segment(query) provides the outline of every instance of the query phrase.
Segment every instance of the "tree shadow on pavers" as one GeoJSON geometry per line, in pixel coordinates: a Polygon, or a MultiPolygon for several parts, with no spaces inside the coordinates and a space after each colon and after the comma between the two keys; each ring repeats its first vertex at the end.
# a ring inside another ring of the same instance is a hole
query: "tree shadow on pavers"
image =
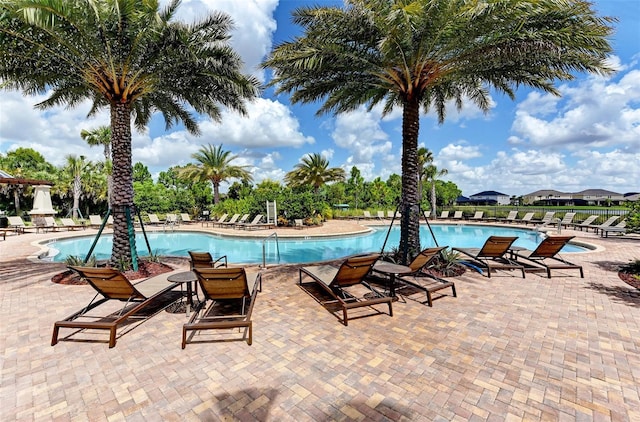
{"type": "Polygon", "coordinates": [[[640,290],[631,288],[614,286],[607,286],[600,283],[590,282],[585,285],[591,289],[600,293],[608,295],[618,302],[635,307],[640,308],[640,290]]]}
{"type": "Polygon", "coordinates": [[[421,415],[416,415],[414,411],[400,404],[389,398],[385,398],[379,403],[373,407],[367,401],[364,397],[353,399],[347,402],[340,401],[332,403],[326,403],[327,407],[324,411],[330,409],[333,411],[324,418],[313,418],[318,421],[357,420],[375,420],[386,421],[409,420],[415,420],[420,419],[421,415]]]}
{"type": "Polygon", "coordinates": [[[280,393],[278,389],[270,388],[249,388],[230,393],[223,393],[215,396],[216,403],[215,404],[216,409],[211,409],[212,415],[207,415],[206,411],[200,414],[200,420],[269,420],[271,409],[277,397],[280,393]]]}
{"type": "Polygon", "coordinates": [[[619,272],[621,267],[624,265],[628,264],[628,262],[614,261],[592,261],[594,262],[590,262],[603,270],[617,273],[619,272]]]}
{"type": "Polygon", "coordinates": [[[50,279],[51,274],[65,270],[67,266],[63,263],[53,263],[49,262],[37,263],[32,262],[24,258],[18,258],[0,262],[0,278],[3,288],[9,287],[9,290],[14,290],[38,283],[46,279],[50,279]]]}

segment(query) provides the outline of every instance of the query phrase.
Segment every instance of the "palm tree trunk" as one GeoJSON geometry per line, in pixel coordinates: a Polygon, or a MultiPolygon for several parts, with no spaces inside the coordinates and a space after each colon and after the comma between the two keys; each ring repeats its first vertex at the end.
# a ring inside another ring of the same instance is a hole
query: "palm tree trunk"
{"type": "Polygon", "coordinates": [[[220,199],[219,198],[219,183],[213,182],[212,182],[214,190],[214,204],[218,204],[220,199]]]}
{"type": "Polygon", "coordinates": [[[432,218],[437,218],[437,209],[436,198],[437,200],[436,193],[436,185],[435,176],[432,181],[431,188],[431,214],[432,218]]]}
{"type": "Polygon", "coordinates": [[[411,258],[419,253],[420,247],[420,235],[419,230],[420,206],[418,200],[418,163],[417,159],[419,124],[419,103],[415,100],[408,100],[404,105],[402,131],[403,144],[402,159],[402,195],[401,204],[402,214],[401,221],[400,250],[402,263],[407,264],[411,258]]]}
{"type": "Polygon", "coordinates": [[[72,218],[78,218],[78,214],[80,198],[82,192],[82,188],[81,181],[79,176],[74,177],[73,191],[73,195],[72,218]]]}
{"type": "Polygon", "coordinates": [[[129,104],[116,103],[111,105],[111,128],[112,132],[111,139],[113,162],[112,174],[114,187],[111,199],[111,211],[113,215],[113,241],[111,261],[111,265],[116,266],[131,263],[132,257],[131,251],[135,246],[135,238],[130,239],[128,229],[125,211],[128,206],[133,211],[133,175],[131,163],[132,154],[131,141],[131,110],[129,104]]]}

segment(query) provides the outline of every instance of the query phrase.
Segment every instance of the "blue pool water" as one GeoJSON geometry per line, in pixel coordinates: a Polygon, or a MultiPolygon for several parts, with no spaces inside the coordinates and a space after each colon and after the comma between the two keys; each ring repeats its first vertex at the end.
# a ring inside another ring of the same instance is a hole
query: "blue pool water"
{"type": "MultiPolygon", "coordinates": [[[[373,232],[362,235],[326,238],[299,238],[293,239],[279,238],[277,247],[273,237],[265,242],[260,238],[246,239],[195,232],[147,233],[149,243],[154,254],[166,256],[188,256],[188,250],[209,251],[214,257],[227,255],[229,262],[240,263],[263,263],[263,242],[265,249],[266,263],[270,264],[283,263],[304,263],[336,259],[353,254],[380,251],[387,233],[388,227],[374,228],[373,232]]],[[[433,225],[432,228],[440,246],[463,247],[481,247],[489,236],[494,235],[519,237],[514,244],[533,250],[542,239],[541,235],[533,231],[512,228],[481,226],[433,225]]],[[[48,259],[62,263],[68,255],[84,258],[94,240],[94,237],[79,237],[70,239],[62,239],[47,244],[50,250],[48,259]]],[[[112,243],[112,235],[101,235],[93,254],[100,260],[110,258],[112,243]]],[[[399,227],[393,227],[385,248],[386,253],[399,245],[400,232],[399,227]]],[[[433,239],[426,226],[421,226],[421,237],[422,247],[435,246],[433,239]]],[[[136,241],[139,256],[147,256],[148,252],[142,234],[137,234],[136,241]]],[[[568,252],[585,251],[579,246],[567,245],[563,251],[568,252]]]]}

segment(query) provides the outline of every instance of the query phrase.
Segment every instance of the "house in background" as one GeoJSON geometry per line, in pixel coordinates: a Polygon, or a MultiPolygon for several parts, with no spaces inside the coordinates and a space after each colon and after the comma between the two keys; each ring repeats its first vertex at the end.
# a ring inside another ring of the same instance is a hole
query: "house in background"
{"type": "Polygon", "coordinates": [[[478,205],[510,205],[510,196],[499,192],[493,191],[484,191],[470,196],[468,203],[472,203],[478,205]]]}
{"type": "Polygon", "coordinates": [[[574,205],[573,199],[574,199],[572,194],[548,189],[550,190],[539,190],[522,196],[524,206],[525,205],[553,205],[557,206],[568,205],[574,205]]]}
{"type": "Polygon", "coordinates": [[[602,189],[588,189],[583,191],[572,194],[576,205],[607,205],[605,204],[619,205],[625,202],[626,198],[623,194],[618,193],[602,189]]]}

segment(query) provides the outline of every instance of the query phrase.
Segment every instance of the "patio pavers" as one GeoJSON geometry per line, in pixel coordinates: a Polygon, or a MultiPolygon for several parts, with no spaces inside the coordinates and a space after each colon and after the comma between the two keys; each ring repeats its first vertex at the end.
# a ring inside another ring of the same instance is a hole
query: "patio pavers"
{"type": "MultiPolygon", "coordinates": [[[[62,342],[50,347],[52,324],[86,303],[94,293],[88,286],[57,285],[49,281],[65,265],[33,263],[25,259],[39,250],[30,242],[47,238],[42,234],[8,235],[6,241],[0,240],[0,348],[1,352],[0,420],[299,420],[595,420],[640,421],[640,291],[620,281],[613,267],[640,257],[640,241],[621,238],[603,238],[577,231],[579,239],[600,247],[595,251],[572,255],[572,261],[585,266],[584,280],[569,271],[551,278],[529,273],[524,280],[515,273],[498,272],[489,279],[471,271],[455,279],[458,296],[436,299],[432,308],[410,300],[394,302],[394,314],[351,319],[348,328],[297,285],[297,267],[291,266],[265,269],[263,287],[254,310],[254,345],[241,342],[189,345],[184,351],[180,348],[181,325],[187,321],[184,314],[161,313],[118,339],[116,347],[110,350],[105,343],[62,342]]],[[[323,230],[341,230],[339,225],[326,226],[323,230]]]]}

